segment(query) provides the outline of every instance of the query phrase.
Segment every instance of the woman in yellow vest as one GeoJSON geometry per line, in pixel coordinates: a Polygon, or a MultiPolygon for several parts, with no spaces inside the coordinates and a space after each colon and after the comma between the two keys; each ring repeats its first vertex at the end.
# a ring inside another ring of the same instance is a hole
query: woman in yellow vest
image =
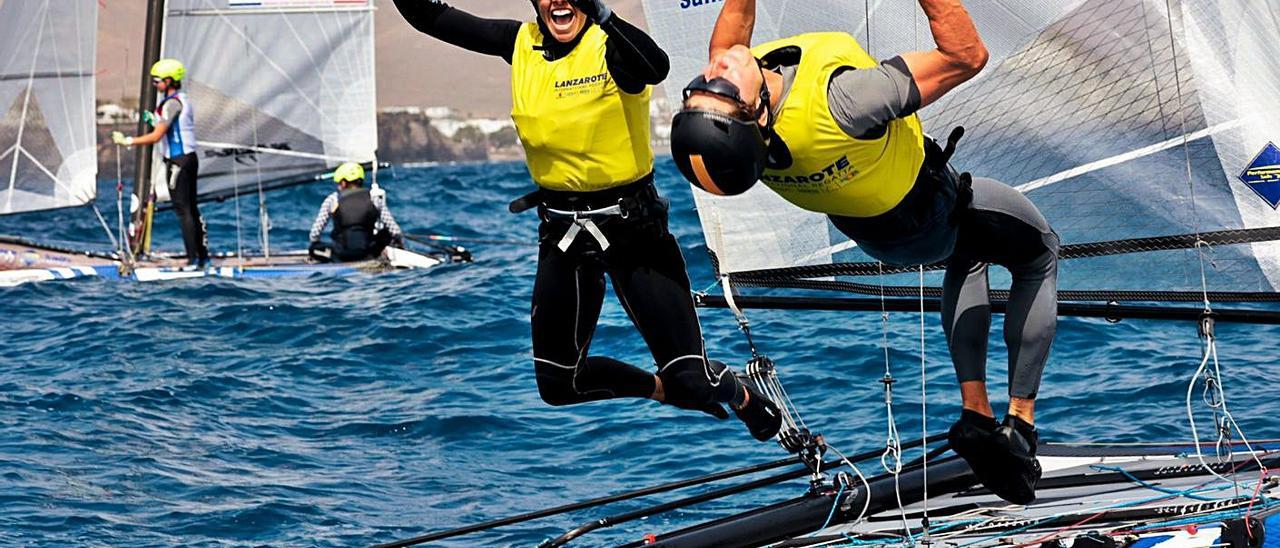
{"type": "Polygon", "coordinates": [[[673,122],[672,145],[676,165],[693,184],[713,194],[741,194],[759,179],[786,200],[804,209],[827,214],[833,225],[873,258],[896,266],[948,262],[943,287],[943,323],[961,390],[963,409],[949,436],[951,447],[967,461],[980,480],[996,494],[1019,505],[1032,501],[1041,470],[1035,456],[1034,402],[1056,328],[1058,238],[1035,206],[1019,192],[999,182],[957,173],[946,163],[961,132],[953,133],[945,150],[924,135],[916,111],[977,74],[987,61],[987,51],[960,0],[920,0],[938,48],[905,54],[877,63],[848,33],[806,33],[749,48],[755,13],[755,0],[725,0],[711,40],[709,65],[685,90],[685,107],[673,122]],[[987,395],[985,365],[990,323],[987,271],[989,262],[1009,268],[1012,278],[1004,335],[1009,348],[1009,411],[1003,423],[997,423],[987,395]]]}
{"type": "Polygon", "coordinates": [[[728,404],[758,440],[773,438],[781,424],[777,406],[738,379],[724,364],[707,358],[680,248],[667,229],[667,206],[653,185],[649,111],[651,86],[663,81],[670,66],[666,55],[646,34],[618,17],[600,0],[532,0],[538,19],[529,23],[478,18],[434,0],[394,0],[403,17],[419,31],[470,50],[503,58],[512,66],[512,116],[527,157],[529,172],[540,190],[511,204],[513,212],[537,206],[541,218],[539,255],[531,318],[535,373],[541,397],[553,406],[624,397],[647,398],[727,419],[723,404],[728,404]],[[609,275],[620,302],[645,340],[658,366],[656,374],[612,358],[588,355],[605,290],[605,275],[609,275]]]}

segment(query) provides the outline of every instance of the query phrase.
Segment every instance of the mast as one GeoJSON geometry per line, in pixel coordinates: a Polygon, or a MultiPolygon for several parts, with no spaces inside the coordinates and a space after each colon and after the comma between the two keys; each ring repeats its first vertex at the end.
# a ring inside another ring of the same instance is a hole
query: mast
{"type": "MultiPolygon", "coordinates": [[[[153,187],[151,178],[152,158],[152,145],[138,146],[136,153],[134,194],[131,209],[130,244],[135,255],[146,254],[149,250],[152,217],[154,213],[153,187]]],[[[156,100],[156,93],[151,83],[150,68],[159,58],[162,42],[165,0],[148,0],[146,28],[143,53],[139,99],[139,112],[149,112],[155,108],[156,100]]],[[[140,116],[137,127],[137,135],[151,130],[140,116]]]]}

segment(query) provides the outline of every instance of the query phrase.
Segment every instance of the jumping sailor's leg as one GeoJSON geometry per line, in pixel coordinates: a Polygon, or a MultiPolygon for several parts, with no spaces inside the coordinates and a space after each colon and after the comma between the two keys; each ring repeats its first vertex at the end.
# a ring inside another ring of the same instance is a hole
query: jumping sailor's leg
{"type": "Polygon", "coordinates": [[[1034,424],[1034,404],[1043,371],[1056,330],[1057,306],[1057,250],[1056,236],[1042,254],[1025,263],[1008,266],[1013,278],[1005,321],[1005,337],[1009,352],[1009,411],[996,435],[1015,463],[1010,469],[1017,470],[1022,478],[1010,483],[1013,489],[1010,500],[1014,502],[1029,502],[1035,498],[1034,487],[1041,475],[1041,468],[1035,456],[1038,437],[1034,424]]]}
{"type": "Polygon", "coordinates": [[[781,414],[772,401],[738,380],[733,371],[719,361],[707,359],[699,323],[692,298],[684,260],[674,237],[664,231],[637,234],[610,249],[609,273],[619,300],[648,346],[658,366],[659,400],[680,408],[700,410],[722,418],[728,418],[720,404],[728,404],[756,439],[763,441],[773,437],[781,426],[781,414]]]}
{"type": "Polygon", "coordinates": [[[994,438],[999,424],[994,417],[986,389],[985,372],[991,317],[989,294],[988,265],[961,255],[953,257],[948,264],[943,283],[942,315],[944,331],[961,390],[963,408],[960,419],[949,429],[948,440],[953,450],[964,459],[982,483],[994,491],[1000,475],[1005,473],[1000,464],[1004,457],[994,438]]]}
{"type": "Polygon", "coordinates": [[[541,247],[533,297],[531,320],[535,371],[540,395],[546,403],[557,406],[622,397],[650,398],[656,390],[656,378],[652,373],[610,358],[587,356],[604,296],[604,273],[598,262],[579,256],[560,253],[552,239],[545,239],[541,247]]]}
{"type": "Polygon", "coordinates": [[[960,227],[956,255],[1007,267],[1013,276],[1005,322],[1005,340],[1009,349],[1009,379],[1010,411],[1004,422],[993,430],[992,440],[999,450],[991,459],[1001,473],[986,478],[974,468],[985,485],[1004,499],[1019,504],[1030,503],[1035,497],[1035,486],[1041,475],[1040,465],[1035,457],[1038,435],[1034,427],[1034,402],[1056,329],[1056,283],[1058,238],[1033,203],[1019,192],[995,180],[975,178],[973,182],[973,202],[960,227]]]}
{"type": "Polygon", "coordinates": [[[1008,267],[1012,275],[1009,303],[1005,321],[1005,340],[1009,350],[1009,374],[1010,414],[1034,424],[1034,403],[1056,330],[1057,308],[1057,262],[1056,249],[1046,251],[1026,262],[1008,267]]]}
{"type": "Polygon", "coordinates": [[[986,389],[986,363],[991,320],[991,309],[989,297],[988,264],[956,256],[949,263],[944,277],[942,310],[944,331],[957,377],[962,389],[962,404],[964,408],[989,417],[993,416],[986,389]]]}

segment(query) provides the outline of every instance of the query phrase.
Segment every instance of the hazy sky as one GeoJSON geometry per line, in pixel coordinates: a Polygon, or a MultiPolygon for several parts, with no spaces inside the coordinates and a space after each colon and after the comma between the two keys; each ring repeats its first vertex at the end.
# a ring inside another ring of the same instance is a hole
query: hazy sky
{"type": "MultiPolygon", "coordinates": [[[[377,55],[378,101],[380,106],[448,106],[479,115],[506,117],[510,107],[509,66],[499,58],[484,56],[459,49],[417,32],[405,22],[390,0],[375,0],[377,11],[375,22],[377,55]]],[[[105,0],[100,2],[97,88],[100,99],[109,100],[121,97],[122,87],[126,96],[136,96],[138,85],[145,17],[145,2],[141,0],[105,0]]],[[[533,20],[533,8],[527,0],[453,0],[449,4],[479,16],[525,20],[533,20]]],[[[640,0],[606,0],[615,11],[627,20],[643,28],[644,24],[640,0]]]]}

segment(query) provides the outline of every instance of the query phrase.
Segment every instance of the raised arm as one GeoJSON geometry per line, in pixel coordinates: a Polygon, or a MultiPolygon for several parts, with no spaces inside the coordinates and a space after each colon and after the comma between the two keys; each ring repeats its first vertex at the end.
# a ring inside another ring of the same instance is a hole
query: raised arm
{"type": "Polygon", "coordinates": [[[417,30],[451,44],[474,52],[501,57],[510,64],[521,23],[514,20],[480,18],[452,7],[439,0],[394,0],[395,5],[407,22],[417,30]]]}
{"type": "Polygon", "coordinates": [[[901,56],[905,62],[919,90],[921,108],[933,102],[955,87],[977,75],[986,64],[989,55],[970,16],[959,0],[918,0],[929,21],[931,32],[938,48],[932,50],[906,53],[901,56]]]}
{"type": "Polygon", "coordinates": [[[608,7],[604,0],[570,0],[570,3],[604,31],[607,37],[606,46],[606,63],[611,76],[624,92],[634,94],[642,92],[647,86],[659,84],[666,77],[669,70],[669,58],[650,36],[638,28],[623,20],[608,7]]]}
{"type": "Polygon", "coordinates": [[[659,84],[666,78],[670,66],[668,56],[649,35],[627,22],[620,19],[616,14],[600,23],[600,27],[608,34],[606,61],[611,75],[620,88],[627,93],[640,93],[647,86],[659,84]]]}
{"type": "Polygon", "coordinates": [[[736,45],[750,46],[755,20],[755,0],[726,0],[717,19],[709,45],[709,59],[714,60],[720,54],[736,45]]]}

